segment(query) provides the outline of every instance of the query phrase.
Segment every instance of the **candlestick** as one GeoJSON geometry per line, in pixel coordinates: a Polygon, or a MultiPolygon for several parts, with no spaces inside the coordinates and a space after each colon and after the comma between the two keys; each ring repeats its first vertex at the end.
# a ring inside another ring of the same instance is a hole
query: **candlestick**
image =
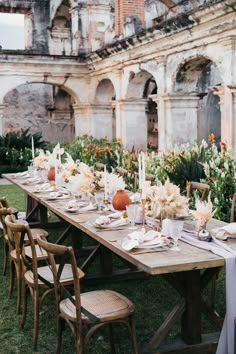
{"type": "Polygon", "coordinates": [[[107,178],[106,165],[104,168],[104,199],[107,200],[108,199],[107,196],[107,178]]]}
{"type": "Polygon", "coordinates": [[[143,189],[142,188],[142,173],[141,158],[141,154],[139,154],[138,159],[138,165],[139,163],[138,168],[139,185],[139,190],[143,189]]]}
{"type": "Polygon", "coordinates": [[[35,157],[34,144],[34,139],[32,135],[32,139],[30,140],[32,140],[31,145],[32,143],[32,159],[33,161],[35,157]]]}
{"type": "Polygon", "coordinates": [[[146,199],[145,186],[146,188],[145,181],[146,183],[145,178],[146,178],[145,175],[145,155],[146,154],[142,153],[142,184],[141,188],[142,190],[142,195],[143,193],[146,199]]]}

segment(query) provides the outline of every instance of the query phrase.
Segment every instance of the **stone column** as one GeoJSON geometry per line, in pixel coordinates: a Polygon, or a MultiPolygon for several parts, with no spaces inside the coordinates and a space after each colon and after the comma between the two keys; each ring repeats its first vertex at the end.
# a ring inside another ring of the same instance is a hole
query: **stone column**
{"type": "Polygon", "coordinates": [[[4,108],[7,106],[3,104],[0,104],[0,136],[4,134],[4,130],[3,119],[4,108]]]}
{"type": "Polygon", "coordinates": [[[133,146],[137,149],[147,150],[147,116],[145,111],[147,100],[145,99],[128,99],[124,100],[117,101],[117,114],[117,136],[121,137],[125,147],[131,149],[133,146]]]}
{"type": "Polygon", "coordinates": [[[110,141],[113,137],[112,130],[112,123],[113,105],[109,104],[92,104],[91,107],[93,124],[92,125],[93,129],[92,134],[97,138],[103,138],[107,137],[110,141]]]}
{"type": "Polygon", "coordinates": [[[235,157],[236,155],[236,85],[230,85],[232,86],[228,86],[231,91],[232,95],[233,95],[232,110],[232,150],[235,157]]]}
{"type": "Polygon", "coordinates": [[[71,28],[72,34],[71,32],[72,40],[72,55],[78,55],[78,52],[80,44],[80,39],[81,35],[79,25],[80,20],[79,17],[80,16],[79,11],[79,7],[77,6],[70,10],[71,16],[71,28]]]}
{"type": "Polygon", "coordinates": [[[221,141],[232,147],[233,143],[233,136],[235,135],[234,130],[233,106],[233,97],[230,88],[224,84],[221,85],[213,86],[208,88],[214,93],[214,94],[219,96],[220,100],[221,122],[221,141]]]}
{"type": "Polygon", "coordinates": [[[25,49],[31,49],[33,44],[33,36],[32,38],[33,30],[33,24],[32,17],[32,13],[31,11],[26,14],[25,13],[24,20],[24,26],[25,44],[25,49]]]}
{"type": "Polygon", "coordinates": [[[75,136],[77,136],[85,134],[91,135],[93,131],[92,123],[93,125],[92,119],[91,106],[88,104],[83,105],[75,104],[73,106],[74,111],[75,123],[75,136]]]}
{"type": "Polygon", "coordinates": [[[159,149],[162,150],[173,147],[176,144],[195,143],[197,140],[198,122],[197,113],[199,97],[196,95],[179,95],[158,95],[155,101],[157,102],[158,106],[158,122],[159,144],[159,149]]]}

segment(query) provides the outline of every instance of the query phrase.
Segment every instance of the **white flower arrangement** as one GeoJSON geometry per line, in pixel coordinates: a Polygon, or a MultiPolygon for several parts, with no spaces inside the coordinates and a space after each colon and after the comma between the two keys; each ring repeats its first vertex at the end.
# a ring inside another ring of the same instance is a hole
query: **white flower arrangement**
{"type": "Polygon", "coordinates": [[[181,196],[179,187],[171,183],[168,179],[164,185],[161,184],[153,189],[153,195],[151,199],[151,215],[155,218],[167,218],[172,219],[183,216],[187,215],[188,205],[188,200],[185,196],[181,196]]]}
{"type": "Polygon", "coordinates": [[[202,226],[206,224],[214,215],[216,211],[216,208],[213,212],[213,205],[211,201],[211,193],[209,193],[207,201],[202,201],[198,199],[196,201],[196,209],[193,213],[194,218],[199,222],[200,226],[202,226]]]}
{"type": "MultiPolygon", "coordinates": [[[[113,173],[107,173],[106,177],[107,183],[107,192],[110,194],[114,193],[119,190],[124,190],[126,185],[124,181],[122,176],[119,176],[113,173]]],[[[104,184],[104,174],[102,178],[104,184]]]]}

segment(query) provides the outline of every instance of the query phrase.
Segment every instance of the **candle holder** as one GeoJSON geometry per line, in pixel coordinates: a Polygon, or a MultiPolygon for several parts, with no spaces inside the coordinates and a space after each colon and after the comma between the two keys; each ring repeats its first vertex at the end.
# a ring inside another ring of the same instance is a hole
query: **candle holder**
{"type": "Polygon", "coordinates": [[[141,197],[140,204],[141,202],[142,210],[142,231],[145,232],[145,226],[144,228],[145,222],[145,209],[146,201],[146,197],[141,197]]]}
{"type": "Polygon", "coordinates": [[[108,199],[104,199],[104,209],[102,210],[107,211],[109,211],[110,210],[108,206],[109,204],[109,203],[108,199]]]}

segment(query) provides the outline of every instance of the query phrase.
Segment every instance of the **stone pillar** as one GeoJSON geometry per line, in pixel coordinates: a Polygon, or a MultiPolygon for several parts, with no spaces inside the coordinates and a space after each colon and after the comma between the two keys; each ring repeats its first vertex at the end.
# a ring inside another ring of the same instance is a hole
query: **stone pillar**
{"type": "Polygon", "coordinates": [[[80,35],[79,21],[80,23],[79,14],[79,7],[77,6],[70,10],[71,16],[71,24],[72,48],[72,55],[78,55],[78,52],[80,44],[80,39],[81,33],[80,35]]]}
{"type": "Polygon", "coordinates": [[[112,123],[113,105],[109,104],[92,104],[91,107],[93,124],[92,125],[93,128],[92,135],[97,138],[103,138],[107,137],[110,141],[113,137],[112,130],[112,123]]]}
{"type": "Polygon", "coordinates": [[[7,105],[1,104],[0,105],[0,135],[1,137],[4,133],[4,129],[3,120],[4,109],[6,106],[7,105]]]}
{"type": "Polygon", "coordinates": [[[92,121],[91,106],[87,104],[83,105],[75,104],[73,106],[74,111],[75,123],[75,136],[77,136],[85,134],[91,135],[93,130],[92,125],[92,121]]]}
{"type": "Polygon", "coordinates": [[[133,146],[137,149],[147,150],[147,116],[145,111],[147,100],[145,99],[128,99],[124,100],[117,101],[117,137],[121,137],[125,147],[131,149],[133,146]]]}
{"type": "Polygon", "coordinates": [[[232,147],[233,147],[235,133],[234,130],[234,126],[233,107],[233,94],[232,96],[230,85],[229,87],[224,84],[221,85],[213,86],[208,88],[214,93],[214,94],[219,96],[220,100],[221,122],[221,141],[232,147]]]}
{"type": "Polygon", "coordinates": [[[173,147],[176,144],[195,143],[197,140],[198,122],[197,113],[199,97],[192,95],[158,95],[156,100],[152,97],[158,104],[158,122],[159,144],[159,149],[162,150],[173,147]]]}
{"type": "Polygon", "coordinates": [[[232,151],[235,157],[236,155],[236,85],[230,85],[232,86],[228,86],[231,91],[232,95],[233,95],[232,100],[232,151]]]}
{"type": "Polygon", "coordinates": [[[24,27],[25,45],[25,49],[31,49],[33,44],[33,39],[32,34],[33,36],[33,27],[32,12],[30,11],[29,13],[25,14],[24,19],[24,27]]]}

